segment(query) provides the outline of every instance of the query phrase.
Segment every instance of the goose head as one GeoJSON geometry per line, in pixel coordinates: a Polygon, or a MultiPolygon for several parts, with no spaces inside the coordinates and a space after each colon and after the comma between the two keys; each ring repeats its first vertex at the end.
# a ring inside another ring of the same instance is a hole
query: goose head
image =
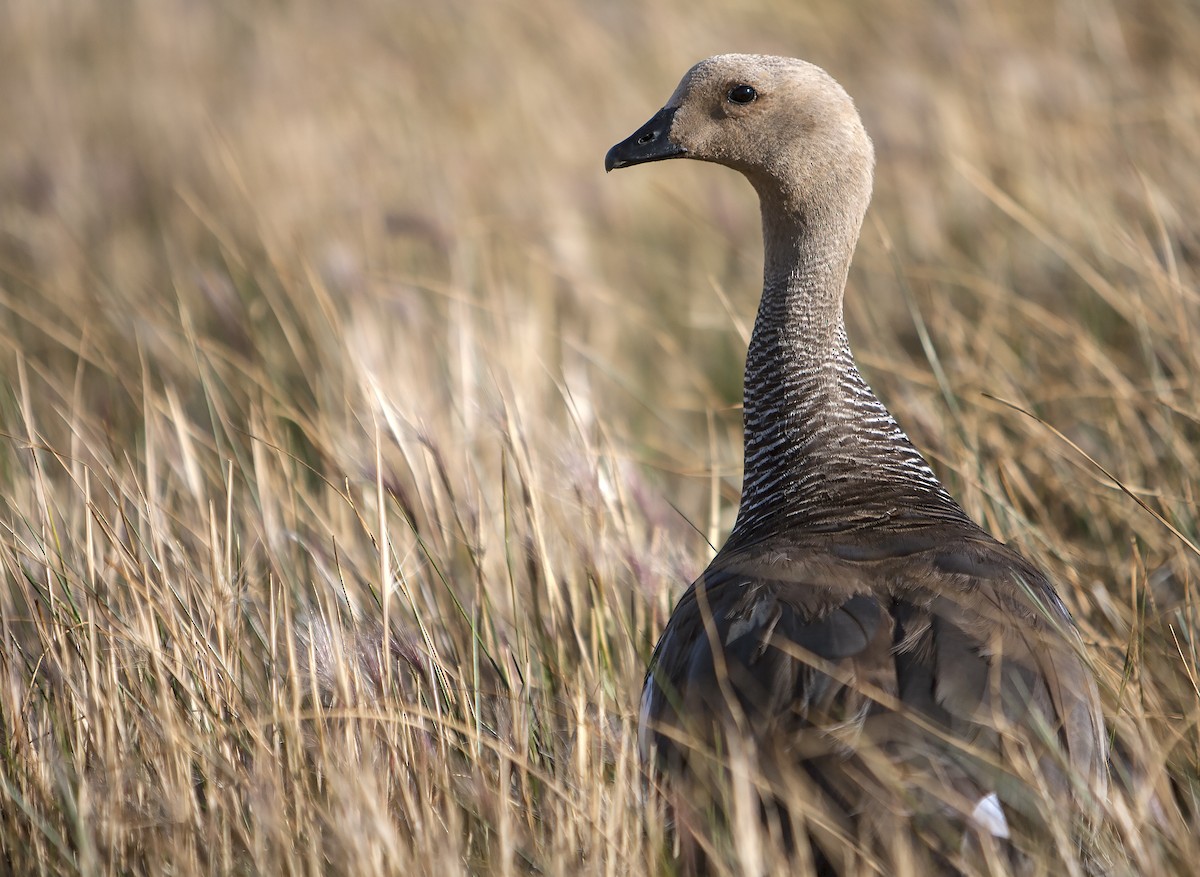
{"type": "Polygon", "coordinates": [[[741,172],[753,184],[767,210],[808,215],[815,212],[847,215],[860,223],[870,195],[874,158],[872,145],[851,98],[834,79],[821,68],[801,60],[769,56],[729,54],[707,58],[689,70],[663,108],[633,134],[610,149],[605,158],[606,171],[671,158],[688,158],[717,163],[741,172]]]}

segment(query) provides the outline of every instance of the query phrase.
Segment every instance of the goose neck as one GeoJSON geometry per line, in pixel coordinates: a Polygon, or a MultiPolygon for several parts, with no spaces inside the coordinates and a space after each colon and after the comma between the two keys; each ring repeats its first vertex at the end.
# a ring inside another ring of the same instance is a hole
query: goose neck
{"type": "Polygon", "coordinates": [[[742,502],[730,543],[735,546],[787,531],[833,532],[885,523],[916,526],[949,519],[968,520],[864,380],[851,355],[843,319],[842,298],[860,219],[838,223],[814,221],[814,214],[769,214],[764,208],[764,288],[746,361],[744,392],[745,467],[742,502]]]}

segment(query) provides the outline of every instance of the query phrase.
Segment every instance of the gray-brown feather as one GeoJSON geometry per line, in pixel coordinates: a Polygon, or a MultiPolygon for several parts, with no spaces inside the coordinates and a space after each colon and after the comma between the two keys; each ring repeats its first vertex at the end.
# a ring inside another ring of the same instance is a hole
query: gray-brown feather
{"type": "Polygon", "coordinates": [[[1035,819],[1038,805],[1012,771],[1029,746],[1052,794],[1067,800],[1072,792],[1067,765],[1089,783],[1104,776],[1103,730],[1096,709],[1096,688],[1080,656],[1068,615],[1044,578],[1016,553],[980,533],[954,540],[901,536],[892,555],[876,536],[869,546],[842,541],[834,553],[802,542],[722,558],[685,592],[666,627],[647,673],[646,744],[670,776],[707,775],[689,762],[721,748],[721,735],[732,732],[753,743],[761,763],[798,770],[814,782],[841,817],[865,832],[864,813],[878,808],[900,777],[916,777],[926,788],[911,788],[889,807],[927,818],[936,814],[966,832],[972,805],[995,791],[1009,817],[1035,819]],[[868,560],[846,560],[844,554],[870,555],[868,560]],[[938,547],[913,548],[937,540],[938,547]],[[880,754],[887,770],[876,770],[880,754]]]}
{"type": "Polygon", "coordinates": [[[901,533],[892,548],[878,535],[817,545],[812,538],[757,546],[741,554],[721,555],[679,601],[651,661],[646,680],[645,743],[669,775],[680,776],[691,770],[690,761],[721,747],[721,734],[747,734],[766,764],[782,756],[789,766],[815,775],[848,819],[878,802],[890,780],[858,758],[883,755],[900,776],[923,773],[946,783],[944,793],[920,793],[898,806],[952,813],[965,825],[972,804],[995,791],[1009,814],[1033,818],[1038,806],[1014,771],[1029,750],[1053,795],[1069,799],[1072,788],[1067,766],[1088,786],[1104,782],[1106,750],[1095,687],[1065,609],[1044,577],[1019,555],[972,527],[956,538],[942,531],[901,533]]]}

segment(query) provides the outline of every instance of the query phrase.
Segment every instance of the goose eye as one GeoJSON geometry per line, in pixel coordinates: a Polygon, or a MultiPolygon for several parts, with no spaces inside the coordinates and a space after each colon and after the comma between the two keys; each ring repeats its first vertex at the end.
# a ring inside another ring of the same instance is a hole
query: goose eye
{"type": "Polygon", "coordinates": [[[737,85],[730,90],[728,98],[731,102],[739,104],[747,104],[755,100],[758,95],[756,90],[752,87],[748,85],[737,85]]]}

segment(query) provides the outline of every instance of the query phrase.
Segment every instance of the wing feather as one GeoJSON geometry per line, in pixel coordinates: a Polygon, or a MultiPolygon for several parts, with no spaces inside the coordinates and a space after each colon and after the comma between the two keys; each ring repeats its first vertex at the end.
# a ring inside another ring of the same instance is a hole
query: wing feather
{"type": "Polygon", "coordinates": [[[900,805],[916,811],[956,811],[969,822],[983,801],[1026,811],[1028,802],[1012,800],[1021,784],[1011,781],[1014,734],[1042,753],[1038,762],[1054,792],[1068,796],[1080,778],[1096,792],[1104,786],[1106,749],[1095,683],[1080,656],[1072,621],[1046,579],[1019,555],[996,542],[973,537],[948,545],[908,535],[889,553],[886,544],[817,549],[797,545],[755,554],[753,559],[719,557],[678,603],[653,657],[646,683],[646,742],[656,749],[667,772],[680,775],[699,749],[714,747],[731,727],[748,736],[763,757],[788,759],[851,819],[871,809],[885,786],[906,777],[920,789],[900,805]]]}

